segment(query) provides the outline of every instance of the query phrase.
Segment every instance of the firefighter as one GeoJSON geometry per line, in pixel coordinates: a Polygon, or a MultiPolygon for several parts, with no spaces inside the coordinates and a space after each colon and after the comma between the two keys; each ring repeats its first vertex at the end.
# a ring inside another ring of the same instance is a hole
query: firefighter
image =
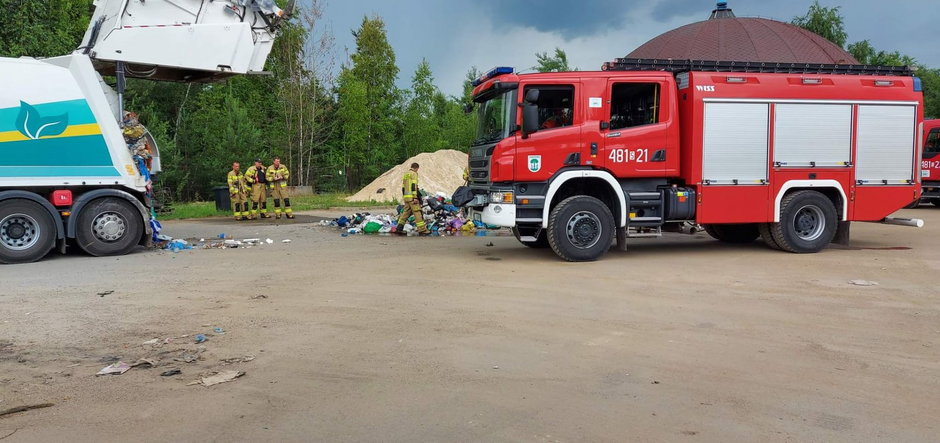
{"type": "Polygon", "coordinates": [[[227,173],[227,181],[235,220],[239,221],[243,220],[243,214],[246,218],[249,215],[247,211],[247,199],[246,195],[247,191],[244,174],[240,170],[240,163],[234,162],[232,166],[232,170],[227,173]]]}
{"type": "Polygon", "coordinates": [[[260,158],[255,158],[253,166],[249,167],[245,174],[245,180],[250,187],[251,193],[251,209],[247,219],[251,220],[259,211],[260,205],[260,218],[271,218],[268,213],[266,204],[267,196],[267,188],[266,169],[260,158]]]}
{"type": "Polygon", "coordinates": [[[267,168],[266,178],[269,183],[269,189],[271,190],[274,201],[274,210],[276,219],[280,219],[281,213],[280,203],[282,199],[284,203],[284,212],[287,219],[294,219],[287,191],[287,185],[289,176],[289,172],[285,165],[281,165],[279,157],[275,157],[271,166],[267,168]]]}
{"type": "Polygon", "coordinates": [[[405,234],[404,227],[410,215],[414,216],[416,226],[420,235],[428,235],[430,232],[425,224],[421,208],[418,181],[418,177],[419,163],[412,163],[409,171],[404,174],[402,191],[404,207],[397,222],[397,227],[396,232],[399,234],[405,234]]]}

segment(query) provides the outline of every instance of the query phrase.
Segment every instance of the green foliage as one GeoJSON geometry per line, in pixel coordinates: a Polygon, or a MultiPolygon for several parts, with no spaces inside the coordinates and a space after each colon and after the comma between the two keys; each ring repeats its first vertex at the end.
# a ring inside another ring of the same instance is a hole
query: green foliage
{"type": "Polygon", "coordinates": [[[844,25],[844,19],[840,12],[840,7],[825,7],[820,5],[818,0],[814,0],[806,15],[794,17],[791,23],[795,25],[813,32],[825,38],[840,47],[844,47],[848,37],[844,25]]]}
{"type": "MultiPolygon", "coordinates": [[[[295,196],[291,197],[292,208],[298,211],[337,208],[382,208],[390,206],[388,202],[352,202],[346,201],[346,194],[329,193],[328,194],[306,195],[295,196]]],[[[170,220],[227,216],[232,216],[231,211],[217,211],[214,201],[199,201],[195,202],[177,204],[173,205],[170,212],[160,215],[161,220],[170,220]]]]}
{"type": "Polygon", "coordinates": [[[578,69],[572,69],[569,65],[566,53],[561,49],[556,47],[554,51],[554,55],[550,55],[546,52],[536,53],[537,65],[533,68],[540,72],[564,72],[575,71],[578,69]]]}
{"type": "Polygon", "coordinates": [[[847,46],[847,51],[851,53],[861,64],[872,65],[897,66],[912,66],[917,63],[912,57],[902,54],[898,51],[889,52],[876,50],[867,39],[858,42],[852,43],[847,46]]]}
{"type": "Polygon", "coordinates": [[[36,57],[46,57],[66,55],[78,47],[87,27],[90,17],[91,0],[0,0],[0,55],[11,57],[29,56],[36,57]]]}

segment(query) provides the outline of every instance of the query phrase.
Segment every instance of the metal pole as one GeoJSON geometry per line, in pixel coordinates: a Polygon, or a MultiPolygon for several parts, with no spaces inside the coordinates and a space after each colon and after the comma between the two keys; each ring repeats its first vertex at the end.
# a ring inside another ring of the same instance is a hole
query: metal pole
{"type": "Polygon", "coordinates": [[[117,87],[119,111],[118,120],[123,127],[124,113],[124,106],[125,76],[124,61],[117,61],[116,64],[115,74],[117,78],[117,87]]]}

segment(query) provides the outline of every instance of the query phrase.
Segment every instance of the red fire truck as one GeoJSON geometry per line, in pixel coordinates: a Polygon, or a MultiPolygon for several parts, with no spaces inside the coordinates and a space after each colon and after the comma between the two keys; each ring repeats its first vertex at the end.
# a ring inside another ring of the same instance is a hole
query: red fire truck
{"type": "Polygon", "coordinates": [[[925,120],[923,133],[925,140],[921,165],[921,174],[923,185],[922,201],[931,203],[936,206],[940,206],[940,154],[940,123],[940,119],[925,120]]]}
{"type": "Polygon", "coordinates": [[[908,68],[847,65],[807,65],[732,62],[621,59],[605,64],[602,71],[517,74],[510,68],[496,68],[477,79],[473,93],[479,118],[477,138],[470,147],[469,168],[473,200],[467,204],[473,217],[487,224],[511,228],[518,240],[529,247],[551,247],[558,256],[569,261],[593,261],[606,253],[614,240],[625,251],[627,238],[661,236],[663,231],[687,231],[689,226],[702,225],[713,238],[728,242],[751,242],[760,237],[772,248],[799,253],[817,252],[832,242],[848,242],[850,221],[871,221],[920,226],[923,221],[895,219],[887,216],[921,197],[920,139],[923,117],[921,83],[908,68]]]}

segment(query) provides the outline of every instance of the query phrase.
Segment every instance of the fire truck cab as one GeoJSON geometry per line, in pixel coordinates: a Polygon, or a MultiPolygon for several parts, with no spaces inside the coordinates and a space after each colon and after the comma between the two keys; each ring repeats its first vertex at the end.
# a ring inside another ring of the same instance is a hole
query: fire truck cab
{"type": "Polygon", "coordinates": [[[923,110],[920,83],[907,68],[836,65],[777,65],[722,62],[619,59],[598,72],[514,74],[510,68],[496,68],[475,81],[474,100],[478,105],[479,129],[469,156],[470,185],[476,197],[468,205],[473,216],[488,224],[509,227],[523,244],[532,247],[551,247],[561,258],[571,261],[595,260],[607,252],[614,238],[623,250],[629,237],[659,237],[663,231],[688,231],[701,223],[714,238],[729,242],[751,242],[760,236],[771,247],[797,253],[818,252],[834,240],[847,241],[850,221],[883,221],[917,225],[921,221],[897,221],[887,216],[920,197],[920,128],[923,110]]]}
{"type": "Polygon", "coordinates": [[[923,129],[924,144],[921,165],[921,173],[923,188],[922,201],[931,203],[936,206],[940,206],[940,119],[925,120],[923,129]]]}

